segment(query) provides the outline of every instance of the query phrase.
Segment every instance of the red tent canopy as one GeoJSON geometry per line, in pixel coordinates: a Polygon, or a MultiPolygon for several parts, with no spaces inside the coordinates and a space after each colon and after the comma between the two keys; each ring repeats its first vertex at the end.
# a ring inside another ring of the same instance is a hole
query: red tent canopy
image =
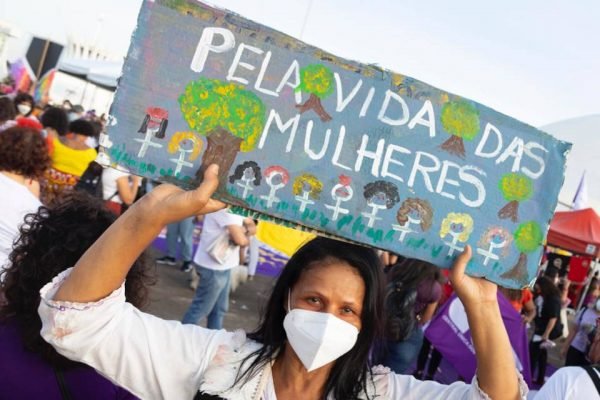
{"type": "Polygon", "coordinates": [[[548,245],[559,247],[577,253],[590,255],[596,257],[600,257],[600,218],[592,208],[579,210],[562,212],[556,212],[550,226],[547,238],[548,245]]]}

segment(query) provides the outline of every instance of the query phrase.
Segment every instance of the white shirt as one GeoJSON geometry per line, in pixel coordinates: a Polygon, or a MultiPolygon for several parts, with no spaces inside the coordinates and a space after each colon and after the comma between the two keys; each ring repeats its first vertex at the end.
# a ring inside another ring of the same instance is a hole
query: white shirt
{"type": "MultiPolygon", "coordinates": [[[[241,330],[233,333],[222,330],[210,330],[196,325],[164,320],[142,312],[125,302],[124,284],[104,299],[91,303],[58,302],[52,300],[57,290],[70,273],[68,268],[40,290],[41,300],[38,311],[42,322],[41,336],[61,354],[71,359],[88,364],[110,380],[142,399],[156,399],[179,400],[192,399],[198,390],[230,400],[276,400],[269,365],[257,376],[240,387],[232,388],[243,359],[260,348],[260,344],[247,339],[241,330]]],[[[393,374],[388,368],[374,367],[373,372],[373,382],[367,389],[370,399],[387,400],[397,399],[412,400],[477,400],[490,398],[478,387],[476,376],[470,386],[460,381],[447,386],[431,381],[420,382],[411,376],[393,374]]],[[[521,398],[526,399],[527,386],[519,374],[521,398]]]]}
{"type": "Polygon", "coordinates": [[[128,172],[113,168],[107,167],[102,171],[103,199],[108,200],[121,204],[122,201],[118,193],[117,180],[123,177],[127,177],[130,175],[128,172]]]}
{"type": "Polygon", "coordinates": [[[213,213],[205,215],[203,226],[198,247],[194,257],[194,263],[205,268],[215,270],[225,270],[230,269],[239,265],[239,251],[235,251],[221,264],[210,255],[207,250],[222,234],[228,232],[227,227],[232,225],[243,226],[244,217],[230,213],[225,209],[213,213]]]}
{"type": "Polygon", "coordinates": [[[557,370],[546,382],[537,393],[533,400],[600,400],[600,396],[589,374],[582,367],[564,367],[557,370]]]}
{"type": "Polygon", "coordinates": [[[571,346],[580,351],[585,352],[589,342],[588,337],[591,332],[592,332],[596,325],[596,319],[600,317],[600,313],[596,312],[592,304],[592,306],[582,310],[576,315],[575,320],[577,327],[577,332],[571,343],[571,346]]]}
{"type": "Polygon", "coordinates": [[[19,228],[24,221],[24,216],[29,213],[35,213],[42,204],[26,187],[0,173],[0,269],[7,264],[9,255],[12,250],[13,242],[17,237],[19,232],[19,228]]]}

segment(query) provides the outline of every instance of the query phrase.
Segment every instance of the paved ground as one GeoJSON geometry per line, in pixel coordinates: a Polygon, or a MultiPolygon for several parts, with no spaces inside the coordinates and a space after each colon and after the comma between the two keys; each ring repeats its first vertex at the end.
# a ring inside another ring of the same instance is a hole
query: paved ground
{"type": "MultiPolygon", "coordinates": [[[[151,288],[151,302],[145,310],[164,319],[181,320],[193,297],[194,291],[189,288],[189,282],[190,274],[179,271],[179,265],[175,266],[160,265],[156,264],[158,280],[157,284],[151,288]]],[[[242,329],[249,331],[254,329],[257,325],[260,311],[265,303],[274,283],[273,278],[257,275],[254,279],[239,287],[230,298],[230,310],[227,314],[224,321],[224,328],[229,330],[242,329]]],[[[149,262],[153,262],[154,258],[163,254],[151,249],[149,262]]],[[[205,326],[205,320],[200,324],[205,326]]]]}

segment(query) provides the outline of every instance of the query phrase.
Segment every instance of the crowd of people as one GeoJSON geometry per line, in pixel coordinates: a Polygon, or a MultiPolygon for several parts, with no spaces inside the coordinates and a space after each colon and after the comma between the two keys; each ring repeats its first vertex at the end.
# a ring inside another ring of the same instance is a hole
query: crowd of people
{"type": "MultiPolygon", "coordinates": [[[[446,274],[430,263],[319,237],[303,245],[289,260],[276,281],[258,327],[250,333],[223,331],[233,276],[249,250],[250,275],[254,275],[257,261],[256,221],[229,213],[222,203],[209,199],[218,185],[216,165],[207,169],[201,187],[189,193],[170,185],[157,186],[141,199],[147,185],[124,169],[104,168],[97,163],[99,139],[107,120],[66,101],[59,106],[38,107],[27,93],[12,98],[0,97],[0,354],[0,385],[6,393],[22,393],[24,398],[258,399],[319,398],[352,399],[390,398],[449,399],[524,399],[529,391],[515,364],[512,350],[499,310],[496,285],[484,279],[467,276],[464,271],[472,253],[469,247],[456,259],[453,269],[446,274]],[[425,328],[453,291],[466,310],[477,360],[477,373],[471,384],[459,381],[445,386],[432,381],[443,356],[424,335],[425,328]],[[181,322],[162,320],[140,310],[147,301],[148,287],[157,280],[143,253],[165,226],[167,230],[167,253],[155,260],[156,264],[175,265],[178,260],[177,245],[181,243],[181,269],[195,277],[195,295],[181,322]],[[195,254],[191,243],[197,218],[203,219],[202,234],[195,254]],[[33,376],[37,385],[27,384],[33,376]]],[[[600,282],[593,280],[583,305],[567,335],[562,311],[567,307],[568,282],[549,267],[530,290],[499,289],[532,330],[529,346],[535,381],[543,387],[539,394],[578,393],[573,382],[592,382],[593,370],[580,368],[600,362],[600,282]],[[567,365],[545,382],[548,349],[561,337],[565,339],[561,352],[567,365]]]]}

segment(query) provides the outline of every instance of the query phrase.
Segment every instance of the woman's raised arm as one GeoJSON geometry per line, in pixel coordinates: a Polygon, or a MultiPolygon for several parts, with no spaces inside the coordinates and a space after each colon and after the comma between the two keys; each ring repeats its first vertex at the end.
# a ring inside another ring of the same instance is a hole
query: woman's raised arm
{"type": "Polygon", "coordinates": [[[136,203],[111,226],[86,252],[76,264],[71,274],[64,282],[54,296],[54,300],[82,303],[97,301],[109,295],[121,285],[134,261],[141,253],[156,237],[165,225],[195,215],[211,213],[224,207],[224,204],[210,198],[218,186],[218,165],[212,165],[205,171],[203,183],[194,191],[185,191],[172,185],[161,185],[136,203]]]}
{"type": "Polygon", "coordinates": [[[468,245],[463,252],[456,260],[450,274],[452,284],[466,311],[477,360],[477,377],[480,388],[491,398],[495,400],[500,399],[514,400],[520,398],[519,382],[510,342],[501,315],[497,298],[497,286],[493,283],[482,278],[469,277],[464,272],[473,252],[468,245]]]}

